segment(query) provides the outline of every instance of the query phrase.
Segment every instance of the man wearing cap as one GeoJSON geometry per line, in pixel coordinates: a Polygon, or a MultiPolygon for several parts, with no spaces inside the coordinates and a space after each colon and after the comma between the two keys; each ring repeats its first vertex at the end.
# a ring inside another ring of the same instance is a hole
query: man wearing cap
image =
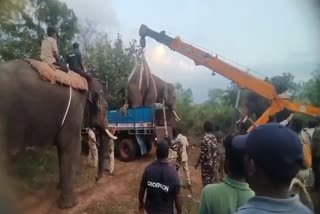
{"type": "Polygon", "coordinates": [[[229,136],[224,140],[225,152],[225,170],[227,175],[222,182],[215,184],[210,184],[204,187],[201,198],[200,209],[200,214],[209,214],[214,213],[229,214],[233,214],[239,207],[244,205],[248,200],[250,198],[254,196],[254,192],[250,189],[248,184],[245,181],[245,173],[244,168],[243,159],[245,152],[245,148],[236,142],[241,141],[241,136],[232,137],[234,136],[229,136]]]}
{"type": "Polygon", "coordinates": [[[303,156],[301,143],[297,134],[285,126],[275,123],[269,123],[256,128],[250,133],[242,138],[238,143],[246,146],[246,154],[244,160],[247,180],[250,186],[255,193],[255,196],[249,200],[244,206],[239,208],[237,214],[266,213],[301,214],[310,214],[313,212],[300,202],[298,195],[290,195],[289,190],[290,184],[292,180],[296,175],[302,165],[303,156]]]}
{"type": "Polygon", "coordinates": [[[168,164],[169,143],[163,139],[157,146],[156,154],[157,156],[157,160],[146,167],[141,180],[139,195],[139,208],[140,212],[146,211],[149,214],[160,214],[164,213],[169,214],[174,214],[174,203],[178,214],[182,214],[181,202],[179,194],[180,194],[180,180],[177,171],[173,167],[168,164]],[[145,203],[143,200],[146,193],[146,198],[145,203]]]}

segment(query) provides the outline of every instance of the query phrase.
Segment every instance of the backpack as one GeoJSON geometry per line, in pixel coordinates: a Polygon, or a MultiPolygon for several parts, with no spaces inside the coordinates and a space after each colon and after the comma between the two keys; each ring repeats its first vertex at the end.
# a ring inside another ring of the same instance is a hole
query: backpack
{"type": "Polygon", "coordinates": [[[303,149],[303,167],[307,168],[311,168],[312,166],[312,155],[310,143],[307,141],[309,141],[306,137],[306,135],[300,134],[300,137],[303,149]]]}

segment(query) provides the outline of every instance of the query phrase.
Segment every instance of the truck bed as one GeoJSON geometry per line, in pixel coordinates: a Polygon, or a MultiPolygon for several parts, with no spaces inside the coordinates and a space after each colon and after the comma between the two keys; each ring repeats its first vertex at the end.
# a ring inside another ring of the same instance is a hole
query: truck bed
{"type": "Polygon", "coordinates": [[[155,120],[154,116],[155,108],[150,108],[142,107],[140,108],[129,108],[126,115],[122,112],[119,110],[114,110],[108,111],[108,115],[109,127],[111,128],[115,128],[119,130],[124,129],[144,129],[149,128],[153,129],[155,126],[155,120]]]}

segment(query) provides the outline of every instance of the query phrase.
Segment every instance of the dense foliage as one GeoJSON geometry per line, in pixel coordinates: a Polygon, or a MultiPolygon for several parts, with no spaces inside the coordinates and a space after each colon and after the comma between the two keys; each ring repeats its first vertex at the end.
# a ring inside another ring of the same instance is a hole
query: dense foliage
{"type": "MultiPolygon", "coordinates": [[[[6,4],[6,0],[0,4],[5,4],[8,9],[3,15],[0,20],[0,55],[3,60],[26,58],[30,57],[34,58],[38,58],[40,54],[40,47],[41,41],[44,37],[47,26],[52,26],[58,28],[58,37],[59,35],[58,43],[61,55],[63,56],[66,54],[71,42],[78,30],[77,18],[72,10],[68,8],[66,4],[61,2],[58,0],[41,0],[17,1],[16,5],[14,1],[10,1],[6,4]]],[[[3,11],[2,6],[0,11],[3,11]]]]}
{"type": "MultiPolygon", "coordinates": [[[[40,43],[45,35],[45,29],[49,26],[55,26],[58,30],[58,44],[61,56],[65,56],[74,41],[78,41],[82,50],[86,68],[94,76],[105,82],[108,87],[109,97],[107,97],[110,108],[119,108],[122,102],[126,85],[127,79],[134,65],[137,52],[139,48],[136,41],[132,41],[126,46],[120,35],[113,41],[109,38],[107,34],[97,30],[94,24],[89,22],[80,25],[76,16],[72,9],[68,8],[66,4],[58,0],[0,0],[0,61],[30,57],[35,58],[39,58],[40,48],[40,43]]],[[[177,83],[176,87],[178,98],[177,108],[181,118],[180,126],[189,133],[199,135],[202,131],[202,123],[206,120],[211,120],[225,131],[229,130],[234,121],[234,107],[236,102],[238,90],[236,84],[231,84],[226,90],[218,89],[211,89],[208,93],[208,98],[206,102],[199,104],[194,103],[191,89],[185,89],[181,84],[177,83]]],[[[303,83],[295,81],[294,76],[289,73],[284,73],[266,80],[273,83],[278,93],[286,92],[293,100],[320,106],[320,70],[318,69],[313,73],[313,77],[308,81],[303,83]]],[[[251,92],[243,90],[239,104],[246,104],[249,115],[253,118],[257,118],[265,111],[268,106],[268,101],[251,92]]]]}
{"type": "MultiPolygon", "coordinates": [[[[202,126],[204,121],[209,120],[219,127],[225,132],[231,131],[238,115],[238,114],[234,107],[236,103],[238,90],[237,86],[235,84],[231,84],[226,90],[218,89],[209,89],[207,101],[201,104],[194,104],[191,89],[184,89],[181,84],[176,84],[178,99],[178,111],[183,119],[180,123],[181,128],[190,134],[195,135],[202,133],[202,126]]],[[[318,68],[313,74],[312,78],[308,81],[303,83],[294,81],[294,76],[289,73],[284,73],[281,75],[272,77],[269,81],[274,85],[279,94],[286,92],[292,100],[299,102],[316,106],[320,106],[320,71],[318,68]]],[[[248,109],[249,116],[253,119],[260,117],[263,112],[267,109],[269,104],[268,101],[260,97],[254,93],[246,90],[241,90],[241,94],[239,104],[240,108],[241,103],[245,103],[248,109]]],[[[277,116],[277,120],[280,121],[286,118],[290,113],[289,111],[282,111],[277,116]]],[[[296,115],[306,121],[311,118],[301,115],[296,115]]]]}

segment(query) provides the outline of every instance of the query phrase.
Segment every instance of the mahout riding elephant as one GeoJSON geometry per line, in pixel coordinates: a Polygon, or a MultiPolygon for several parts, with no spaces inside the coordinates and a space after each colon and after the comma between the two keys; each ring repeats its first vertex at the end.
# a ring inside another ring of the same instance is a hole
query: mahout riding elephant
{"type": "Polygon", "coordinates": [[[41,80],[38,73],[31,67],[29,63],[21,60],[7,62],[0,64],[0,131],[2,138],[2,142],[8,154],[16,154],[22,149],[27,146],[39,146],[52,144],[56,145],[58,154],[59,164],[59,181],[58,185],[61,189],[61,193],[57,203],[60,208],[70,208],[76,205],[78,200],[74,192],[75,173],[79,162],[81,149],[80,137],[84,115],[88,115],[87,120],[89,125],[96,128],[99,133],[100,142],[99,153],[99,163],[97,180],[101,178],[103,171],[104,161],[108,142],[110,137],[115,137],[111,133],[106,131],[108,126],[106,116],[107,104],[104,98],[104,86],[98,81],[93,79],[91,83],[91,94],[87,100],[87,93],[56,84],[51,84],[47,81],[41,80]],[[85,109],[89,113],[85,114],[85,109]]]}

